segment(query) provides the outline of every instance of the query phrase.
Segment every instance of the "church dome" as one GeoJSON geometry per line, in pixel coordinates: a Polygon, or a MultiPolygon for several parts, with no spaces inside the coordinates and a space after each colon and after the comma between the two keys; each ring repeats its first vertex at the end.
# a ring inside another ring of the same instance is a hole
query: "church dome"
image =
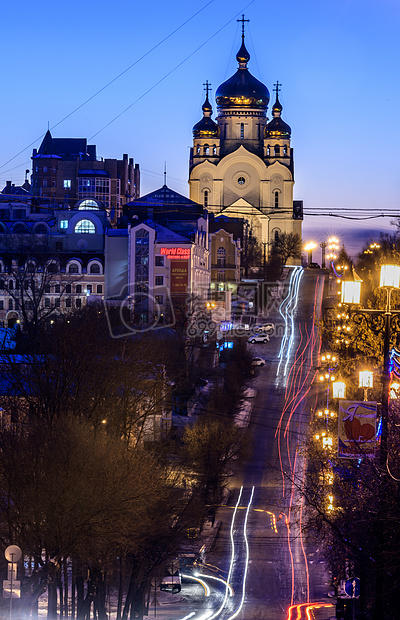
{"type": "Polygon", "coordinates": [[[282,120],[281,116],[282,106],[279,101],[277,92],[276,96],[276,100],[272,108],[273,118],[265,127],[265,137],[276,138],[290,138],[291,134],[291,127],[286,123],[282,120]]]}
{"type": "Polygon", "coordinates": [[[240,49],[236,56],[239,65],[238,69],[234,75],[218,87],[216,94],[217,108],[254,108],[266,110],[270,99],[270,95],[267,87],[253,76],[247,68],[247,64],[250,58],[250,55],[245,47],[243,35],[242,36],[242,44],[240,49]]]}
{"type": "Polygon", "coordinates": [[[219,129],[217,123],[211,119],[212,107],[209,101],[207,92],[206,99],[202,107],[203,113],[203,118],[199,122],[194,125],[193,130],[193,136],[198,138],[201,137],[217,137],[219,129]]]}

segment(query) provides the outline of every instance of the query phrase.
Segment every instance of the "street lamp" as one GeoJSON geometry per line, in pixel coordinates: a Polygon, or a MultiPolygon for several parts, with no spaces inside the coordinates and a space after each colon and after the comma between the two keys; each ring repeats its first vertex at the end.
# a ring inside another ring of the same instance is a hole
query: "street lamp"
{"type": "MultiPolygon", "coordinates": [[[[382,401],[381,424],[381,462],[385,464],[387,455],[388,415],[390,371],[390,342],[392,321],[394,317],[400,315],[400,310],[392,310],[391,305],[391,296],[393,289],[400,289],[400,265],[381,265],[380,280],[380,287],[386,291],[386,305],[385,310],[375,309],[358,308],[352,312],[352,316],[357,322],[366,321],[368,316],[372,319],[376,323],[372,327],[378,333],[382,332],[382,326],[384,333],[384,341],[383,354],[384,360],[382,378],[382,401]],[[382,317],[383,314],[383,323],[376,324],[377,317],[382,317]]],[[[361,280],[353,270],[354,281],[350,282],[346,281],[342,281],[342,303],[353,304],[360,304],[361,280]]]]}
{"type": "Polygon", "coordinates": [[[344,382],[342,381],[334,381],[332,384],[333,398],[340,398],[344,399],[345,398],[346,390],[346,386],[344,382]]]}
{"type": "Polygon", "coordinates": [[[318,246],[313,242],[309,242],[304,246],[304,250],[308,253],[308,267],[309,267],[312,261],[312,251],[318,246]]]}

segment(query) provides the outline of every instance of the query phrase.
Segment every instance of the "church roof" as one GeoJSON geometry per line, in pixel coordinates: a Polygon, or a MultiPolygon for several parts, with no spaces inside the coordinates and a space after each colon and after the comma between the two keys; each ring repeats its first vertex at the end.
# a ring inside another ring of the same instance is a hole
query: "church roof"
{"type": "MultiPolygon", "coordinates": [[[[193,137],[217,137],[219,130],[217,123],[211,119],[212,107],[209,101],[208,96],[208,90],[207,92],[206,99],[202,107],[203,113],[203,117],[198,123],[194,125],[193,130],[193,137]]],[[[208,89],[208,82],[207,87],[208,89]]]]}
{"type": "Polygon", "coordinates": [[[216,94],[217,108],[256,108],[266,110],[270,99],[270,95],[267,87],[250,73],[247,67],[250,56],[244,44],[244,36],[242,33],[242,45],[236,57],[239,63],[239,67],[235,74],[218,87],[216,94]]]}
{"type": "Polygon", "coordinates": [[[176,192],[164,184],[162,187],[134,201],[127,203],[124,207],[124,211],[129,212],[130,216],[135,214],[159,220],[192,220],[204,216],[204,211],[203,206],[176,192]]]}
{"type": "Polygon", "coordinates": [[[273,106],[272,111],[274,118],[266,125],[265,130],[265,137],[278,138],[289,138],[291,135],[291,127],[286,123],[282,120],[281,116],[282,106],[279,101],[278,96],[278,89],[276,92],[276,100],[273,106]]]}

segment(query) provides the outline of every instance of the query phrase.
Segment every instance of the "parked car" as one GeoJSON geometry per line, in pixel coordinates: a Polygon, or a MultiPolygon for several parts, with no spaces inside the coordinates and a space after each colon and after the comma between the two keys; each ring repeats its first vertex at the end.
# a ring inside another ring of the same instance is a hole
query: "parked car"
{"type": "Polygon", "coordinates": [[[320,265],[319,264],[315,262],[311,262],[309,265],[309,268],[318,269],[320,269],[320,265]]]}
{"type": "Polygon", "coordinates": [[[264,359],[260,357],[254,357],[251,363],[254,366],[264,366],[266,362],[265,359],[264,359]]]}
{"type": "Polygon", "coordinates": [[[259,333],[252,335],[248,340],[248,342],[252,344],[257,343],[262,343],[266,344],[269,340],[270,339],[268,334],[266,333],[259,333]]]}
{"type": "Polygon", "coordinates": [[[270,334],[274,331],[275,327],[275,325],[271,322],[266,322],[268,323],[256,325],[253,329],[254,334],[255,333],[265,333],[270,334]]]}

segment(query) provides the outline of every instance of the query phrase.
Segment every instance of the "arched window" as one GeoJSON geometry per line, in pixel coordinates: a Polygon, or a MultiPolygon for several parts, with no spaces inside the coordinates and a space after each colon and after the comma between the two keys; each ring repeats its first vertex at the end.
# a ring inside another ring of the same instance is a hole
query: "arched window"
{"type": "Polygon", "coordinates": [[[270,156],[270,152],[271,148],[270,150],[270,145],[268,145],[267,148],[267,156],[270,156]]]}
{"type": "Polygon", "coordinates": [[[206,144],[204,146],[204,155],[208,156],[209,154],[209,146],[210,145],[206,144]]]}
{"type": "Polygon", "coordinates": [[[48,170],[47,166],[44,166],[43,168],[43,172],[46,173],[48,170]]]}
{"type": "Polygon", "coordinates": [[[34,231],[38,234],[46,234],[47,232],[47,228],[45,224],[38,224],[37,226],[36,224],[34,231]]]}
{"type": "Polygon", "coordinates": [[[286,155],[287,155],[287,145],[284,145],[283,148],[283,154],[286,155]]]}
{"type": "Polygon", "coordinates": [[[220,268],[225,268],[226,260],[226,252],[225,248],[221,247],[219,247],[217,251],[217,267],[220,268]]]}
{"type": "Polygon", "coordinates": [[[45,178],[43,181],[43,187],[47,187],[47,181],[45,178]]]}
{"type": "Polygon", "coordinates": [[[197,147],[197,150],[196,151],[198,155],[200,155],[201,149],[199,144],[197,147]]]}
{"type": "Polygon", "coordinates": [[[74,232],[77,233],[91,234],[95,234],[96,231],[95,226],[92,221],[91,221],[87,219],[81,219],[83,220],[78,221],[76,225],[75,224],[74,232]]]}
{"type": "Polygon", "coordinates": [[[274,239],[274,241],[276,244],[279,240],[279,231],[277,230],[275,230],[274,239]]]}
{"type": "Polygon", "coordinates": [[[59,265],[56,261],[52,261],[54,262],[49,263],[47,269],[49,273],[58,273],[59,271],[59,265]]]}
{"type": "Polygon", "coordinates": [[[95,200],[91,199],[87,199],[82,201],[79,205],[78,210],[99,210],[99,205],[95,200]]]}
{"type": "Polygon", "coordinates": [[[275,156],[279,156],[280,154],[280,146],[276,144],[274,147],[274,154],[275,156]]]}
{"type": "Polygon", "coordinates": [[[213,155],[216,155],[217,153],[217,149],[216,145],[213,145],[213,155]]]}
{"type": "Polygon", "coordinates": [[[27,231],[26,227],[23,224],[19,223],[14,226],[13,231],[15,233],[26,233],[27,231]]]}
{"type": "Polygon", "coordinates": [[[244,138],[244,123],[241,123],[240,126],[240,139],[243,140],[244,138]]]}
{"type": "Polygon", "coordinates": [[[68,268],[68,273],[73,274],[77,274],[79,273],[79,269],[77,264],[70,264],[68,268]]]}
{"type": "Polygon", "coordinates": [[[96,263],[90,265],[90,274],[100,274],[100,265],[96,263]]]}
{"type": "Polygon", "coordinates": [[[274,207],[277,208],[279,207],[279,193],[280,192],[276,191],[274,193],[274,207]]]}
{"type": "Polygon", "coordinates": [[[208,202],[209,192],[206,188],[206,190],[204,190],[204,200],[203,205],[204,203],[204,208],[207,208],[208,206],[208,202]]]}

